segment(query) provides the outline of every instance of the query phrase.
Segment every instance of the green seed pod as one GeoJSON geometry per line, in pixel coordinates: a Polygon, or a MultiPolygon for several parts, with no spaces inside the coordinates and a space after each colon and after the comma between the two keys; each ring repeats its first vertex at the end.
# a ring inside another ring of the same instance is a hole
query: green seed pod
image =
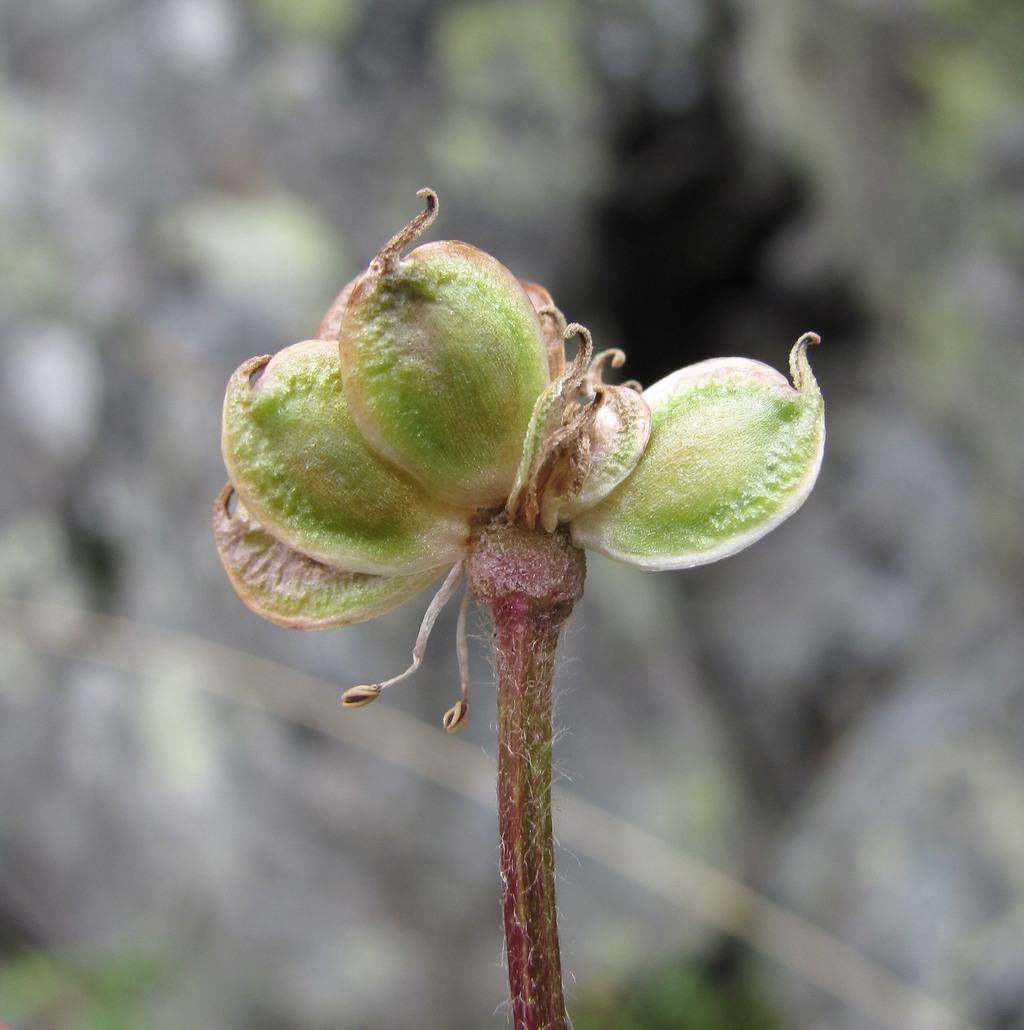
{"type": "Polygon", "coordinates": [[[339,342],[345,390],[352,418],[371,447],[408,473],[435,496],[466,509],[502,504],[514,481],[534,403],[548,382],[548,364],[540,319],[529,296],[509,270],[487,254],[464,243],[449,241],[425,244],[402,259],[400,250],[422,232],[436,214],[436,195],[424,190],[428,208],[385,246],[352,291],[340,325],[339,342]]]}
{"type": "Polygon", "coordinates": [[[335,342],[315,339],[287,347],[272,358],[253,358],[233,374],[226,392],[223,427],[223,452],[231,483],[255,521],[283,544],[321,563],[356,572],[390,576],[414,573],[456,562],[468,547],[470,513],[446,506],[369,447],[349,416],[335,342]]]}
{"type": "Polygon", "coordinates": [[[651,421],[651,413],[643,397],[630,387],[604,386],[601,406],[589,431],[590,469],[579,493],[562,505],[557,512],[558,521],[571,521],[581,513],[597,504],[625,479],[633,470],[640,460],[649,440],[651,421]]]}
{"type": "Polygon", "coordinates": [[[255,523],[229,483],[216,501],[213,520],[215,540],[223,565],[236,592],[249,608],[266,619],[290,629],[315,629],[346,625],[367,620],[391,610],[417,594],[438,576],[437,569],[406,576],[385,577],[344,571],[320,563],[287,547],[255,523]]]}
{"type": "Polygon", "coordinates": [[[630,388],[606,385],[601,381],[606,366],[619,367],[626,358],[621,351],[609,350],[594,358],[590,331],[575,323],[561,328],[565,337],[580,335],[580,346],[572,363],[545,389],[536,403],[523,448],[523,457],[505,510],[528,530],[539,526],[552,533],[560,521],[569,521],[579,513],[597,504],[633,471],[642,454],[650,433],[650,412],[640,394],[630,388]]]}
{"type": "Polygon", "coordinates": [[[735,553],[772,529],[798,508],[810,492],[820,467],[824,443],[823,401],[806,356],[807,346],[819,340],[813,333],[800,338],[790,357],[794,386],[776,371],[759,362],[735,358],[711,360],[677,371],[642,394],[651,411],[652,425],[648,445],[634,471],[598,505],[580,514],[570,525],[576,547],[591,548],[621,561],[651,569],[677,569],[710,562],[735,553]]]}

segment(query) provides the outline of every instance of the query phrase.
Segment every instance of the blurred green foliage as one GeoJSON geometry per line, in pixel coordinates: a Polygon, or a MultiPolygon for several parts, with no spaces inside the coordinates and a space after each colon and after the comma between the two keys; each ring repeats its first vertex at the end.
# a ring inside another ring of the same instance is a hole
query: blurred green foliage
{"type": "Polygon", "coordinates": [[[327,303],[344,281],[351,263],[336,232],[327,227],[312,206],[292,194],[282,192],[239,195],[210,191],[176,212],[161,225],[161,238],[173,259],[201,280],[215,297],[228,304],[246,307],[251,315],[270,322],[284,338],[297,324],[315,326],[327,303]]]}
{"type": "Polygon", "coordinates": [[[515,2],[460,5],[439,14],[434,31],[432,54],[442,101],[435,126],[427,141],[434,161],[446,180],[464,192],[478,192],[509,210],[536,216],[539,195],[548,203],[565,203],[592,189],[604,171],[600,147],[584,127],[596,119],[598,87],[580,49],[581,21],[579,6],[564,2],[515,2]]]}
{"type": "Polygon", "coordinates": [[[116,953],[86,961],[62,960],[37,952],[25,952],[0,967],[0,1018],[16,1030],[134,1030],[151,1025],[152,997],[166,978],[169,966],[166,960],[149,949],[116,953]]]}
{"type": "Polygon", "coordinates": [[[362,7],[361,0],[251,0],[255,19],[267,32],[321,41],[344,42],[356,24],[362,7]]]}
{"type": "Polygon", "coordinates": [[[729,960],[722,964],[705,962],[689,957],[682,957],[653,970],[624,990],[615,990],[603,996],[594,992],[569,1006],[574,1030],[604,1030],[609,1027],[621,1030],[777,1030],[780,1026],[743,962],[729,960]]]}

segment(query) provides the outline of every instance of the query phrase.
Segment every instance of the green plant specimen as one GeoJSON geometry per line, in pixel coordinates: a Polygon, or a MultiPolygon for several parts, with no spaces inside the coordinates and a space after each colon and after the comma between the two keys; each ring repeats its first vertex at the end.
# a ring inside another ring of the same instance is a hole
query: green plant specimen
{"type": "MultiPolygon", "coordinates": [[[[369,619],[404,602],[449,570],[425,616],[409,669],[390,680],[351,688],[341,699],[349,707],[361,707],[416,670],[439,612],[465,578],[470,596],[489,611],[494,624],[498,707],[498,801],[504,917],[512,1010],[516,1028],[565,1028],[556,916],[551,808],[552,678],[559,631],[583,592],[586,548],[647,569],[679,569],[717,560],[745,547],[787,518],[805,500],[817,476],[824,445],[823,403],[806,354],[816,335],[802,335],[790,354],[791,381],[762,363],[735,357],[705,361],[672,374],[647,390],[603,382],[604,370],[624,363],[620,350],[594,354],[589,332],[565,320],[544,288],[518,279],[490,255],[459,241],[432,242],[403,254],[437,216],[437,196],[424,189],[425,209],[383,247],[363,274],[342,290],[313,339],[244,363],[228,382],[222,446],[230,480],[214,506],[214,532],[223,564],[239,596],[258,614],[293,629],[338,626],[369,619]],[[565,356],[565,341],[580,341],[571,362],[565,356]]],[[[444,714],[444,728],[455,732],[469,716],[464,599],[457,630],[463,696],[444,714]]]]}

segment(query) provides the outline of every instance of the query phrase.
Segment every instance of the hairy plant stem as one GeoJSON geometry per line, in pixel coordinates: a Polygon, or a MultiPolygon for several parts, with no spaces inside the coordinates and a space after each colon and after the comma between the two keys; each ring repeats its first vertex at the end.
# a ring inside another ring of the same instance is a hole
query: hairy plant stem
{"type": "Polygon", "coordinates": [[[478,520],[468,567],[470,588],[479,603],[488,608],[493,619],[498,709],[498,802],[503,910],[512,1012],[516,1030],[564,1030],[568,1026],[563,997],[555,894],[551,791],[553,739],[552,688],[556,649],[562,626],[583,591],[585,557],[562,532],[527,531],[500,515],[478,520]]]}

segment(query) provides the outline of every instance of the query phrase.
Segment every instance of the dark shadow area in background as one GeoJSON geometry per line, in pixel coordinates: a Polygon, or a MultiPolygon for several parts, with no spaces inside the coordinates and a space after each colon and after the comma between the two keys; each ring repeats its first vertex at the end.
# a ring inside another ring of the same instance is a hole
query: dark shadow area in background
{"type": "Polygon", "coordinates": [[[629,361],[626,371],[646,386],[685,364],[734,353],[751,356],[777,367],[781,351],[803,331],[815,330],[827,338],[829,350],[852,347],[862,338],[866,313],[852,289],[828,268],[788,281],[779,275],[775,252],[781,237],[801,227],[811,202],[807,184],[781,153],[761,144],[741,119],[729,80],[736,31],[731,19],[718,7],[715,27],[695,57],[697,84],[692,104],[680,110],[664,106],[640,82],[627,89],[605,82],[612,164],[610,188],[596,206],[594,218],[596,245],[590,288],[614,325],[629,361]]]}

